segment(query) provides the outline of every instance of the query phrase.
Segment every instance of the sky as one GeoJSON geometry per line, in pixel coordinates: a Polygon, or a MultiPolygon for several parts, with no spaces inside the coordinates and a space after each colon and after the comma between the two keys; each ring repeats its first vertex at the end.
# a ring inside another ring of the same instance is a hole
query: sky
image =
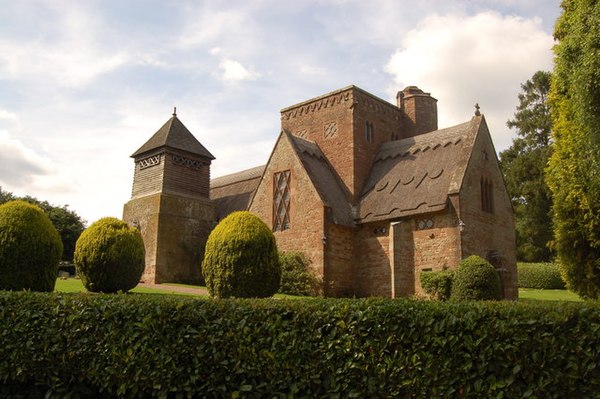
{"type": "Polygon", "coordinates": [[[352,84],[394,104],[397,91],[414,84],[437,99],[440,129],[470,120],[477,102],[485,116],[498,152],[509,147],[516,133],[505,126],[517,108],[520,86],[538,70],[552,70],[553,25],[560,14],[560,0],[229,0],[223,1],[125,0],[0,0],[0,188],[16,195],[30,195],[58,206],[67,205],[89,223],[106,216],[122,217],[122,207],[131,197],[134,162],[129,156],[145,143],[170,117],[176,105],[178,118],[215,157],[210,172],[216,177],[266,163],[280,131],[280,109],[352,84]]]}

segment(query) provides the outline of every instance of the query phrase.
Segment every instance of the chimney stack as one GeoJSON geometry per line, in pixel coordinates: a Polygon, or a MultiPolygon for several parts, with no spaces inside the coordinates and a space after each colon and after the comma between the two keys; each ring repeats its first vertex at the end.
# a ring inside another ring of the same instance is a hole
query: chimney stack
{"type": "Polygon", "coordinates": [[[409,86],[397,94],[397,105],[406,115],[409,121],[405,137],[410,137],[429,132],[434,131],[438,129],[437,116],[437,100],[428,93],[424,92],[415,86],[409,86]]]}

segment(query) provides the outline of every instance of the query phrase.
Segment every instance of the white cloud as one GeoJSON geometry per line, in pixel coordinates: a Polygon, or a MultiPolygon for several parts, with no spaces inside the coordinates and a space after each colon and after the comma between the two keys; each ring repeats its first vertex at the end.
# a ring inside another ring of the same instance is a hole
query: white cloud
{"type": "Polygon", "coordinates": [[[410,85],[417,85],[438,99],[438,110],[441,127],[463,122],[473,115],[473,106],[476,101],[480,104],[493,134],[497,151],[510,145],[511,137],[504,125],[514,113],[521,84],[531,77],[536,70],[550,70],[552,65],[551,48],[553,44],[553,38],[542,30],[540,19],[529,19],[513,16],[504,16],[494,12],[485,12],[473,16],[455,15],[433,15],[420,22],[417,27],[406,34],[401,46],[392,56],[384,69],[394,77],[395,82],[400,88],[410,85]]]}
{"type": "Polygon", "coordinates": [[[253,80],[257,79],[261,75],[251,71],[244,67],[240,62],[234,60],[226,59],[219,64],[219,68],[223,71],[221,76],[224,81],[232,81],[253,80]]]}
{"type": "Polygon", "coordinates": [[[46,8],[40,7],[37,13],[48,13],[43,27],[35,37],[6,37],[0,40],[0,73],[18,79],[34,79],[59,86],[74,87],[87,84],[97,77],[115,69],[128,61],[127,53],[106,42],[110,35],[110,31],[92,10],[86,9],[79,4],[64,5],[49,3],[46,8]]]}

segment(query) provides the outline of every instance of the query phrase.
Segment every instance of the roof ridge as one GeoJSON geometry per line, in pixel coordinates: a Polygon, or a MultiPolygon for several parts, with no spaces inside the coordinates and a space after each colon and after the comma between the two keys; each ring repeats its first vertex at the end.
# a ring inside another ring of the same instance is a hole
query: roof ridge
{"type": "Polygon", "coordinates": [[[256,179],[261,177],[266,165],[261,165],[250,168],[211,179],[210,184],[211,189],[214,188],[223,187],[234,184],[250,180],[256,179]]]}

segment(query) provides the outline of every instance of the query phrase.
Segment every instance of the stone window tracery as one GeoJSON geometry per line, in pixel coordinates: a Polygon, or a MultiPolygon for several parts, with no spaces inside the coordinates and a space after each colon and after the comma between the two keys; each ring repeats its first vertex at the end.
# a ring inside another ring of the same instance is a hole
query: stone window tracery
{"type": "Polygon", "coordinates": [[[290,215],[289,217],[291,200],[290,185],[290,179],[291,175],[290,170],[285,171],[274,173],[274,191],[273,214],[273,231],[282,231],[290,229],[290,215]]]}

